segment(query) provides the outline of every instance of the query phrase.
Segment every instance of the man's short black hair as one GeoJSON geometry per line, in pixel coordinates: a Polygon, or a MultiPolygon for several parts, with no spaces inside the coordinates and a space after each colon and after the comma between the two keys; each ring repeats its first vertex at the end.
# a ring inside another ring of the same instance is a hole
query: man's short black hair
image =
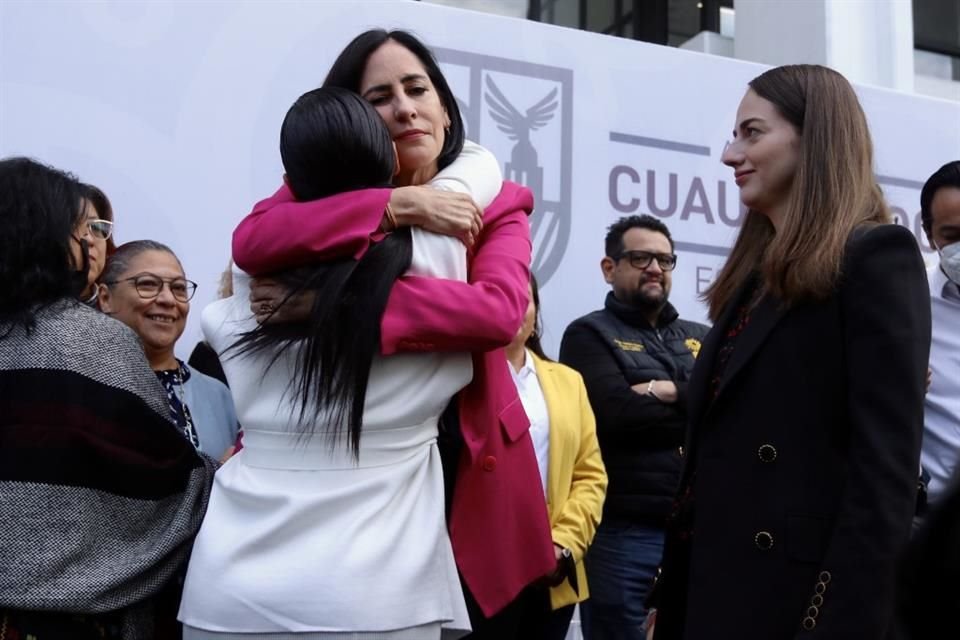
{"type": "Polygon", "coordinates": [[[623,235],[632,228],[641,228],[661,233],[670,241],[671,251],[674,251],[674,242],[667,226],[660,220],[650,215],[635,215],[622,217],[609,227],[605,240],[605,246],[606,256],[617,259],[624,250],[623,235]]]}
{"type": "Polygon", "coordinates": [[[935,195],[938,190],[945,187],[951,187],[960,188],[960,160],[956,160],[947,163],[930,176],[922,188],[920,197],[922,226],[928,237],[932,231],[932,216],[931,205],[935,195]]]}

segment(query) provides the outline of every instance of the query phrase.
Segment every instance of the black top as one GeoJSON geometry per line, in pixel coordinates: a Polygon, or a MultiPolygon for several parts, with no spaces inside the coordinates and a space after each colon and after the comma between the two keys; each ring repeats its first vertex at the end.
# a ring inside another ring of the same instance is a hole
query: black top
{"type": "Polygon", "coordinates": [[[214,378],[222,382],[229,388],[229,385],[218,355],[214,349],[204,341],[200,341],[195,347],[188,359],[189,366],[204,374],[214,378]]]}

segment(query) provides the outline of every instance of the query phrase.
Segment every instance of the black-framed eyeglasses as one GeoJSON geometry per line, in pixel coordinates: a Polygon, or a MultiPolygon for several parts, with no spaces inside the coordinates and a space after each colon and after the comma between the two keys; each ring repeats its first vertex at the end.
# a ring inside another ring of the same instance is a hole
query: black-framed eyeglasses
{"type": "Polygon", "coordinates": [[[169,288],[171,293],[176,300],[187,303],[194,295],[197,287],[196,283],[184,278],[177,278],[167,279],[151,274],[143,274],[135,276],[103,283],[109,285],[124,282],[132,282],[139,296],[145,299],[152,299],[159,296],[165,283],[169,288]]]}
{"type": "Polygon", "coordinates": [[[655,258],[661,271],[670,271],[675,268],[677,261],[677,256],[674,254],[665,254],[636,250],[622,252],[613,258],[617,260],[625,258],[629,260],[632,267],[639,269],[646,269],[655,258]]]}

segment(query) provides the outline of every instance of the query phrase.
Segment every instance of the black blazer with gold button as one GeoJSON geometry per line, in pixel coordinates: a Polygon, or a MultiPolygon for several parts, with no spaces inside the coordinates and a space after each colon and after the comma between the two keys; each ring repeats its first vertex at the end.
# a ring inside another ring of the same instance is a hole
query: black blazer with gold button
{"type": "Polygon", "coordinates": [[[925,378],[930,342],[930,307],[924,267],[915,239],[906,229],[890,224],[858,228],[847,242],[840,282],[829,299],[785,308],[770,296],[761,300],[750,314],[750,320],[737,339],[715,397],[710,388],[720,344],[737,315],[738,303],[725,310],[705,341],[689,385],[690,425],[681,491],[692,487],[694,521],[690,540],[679,544],[675,526],[668,527],[656,638],[767,640],[814,637],[849,640],[881,640],[887,635],[893,609],[896,562],[909,537],[916,496],[925,378]]]}

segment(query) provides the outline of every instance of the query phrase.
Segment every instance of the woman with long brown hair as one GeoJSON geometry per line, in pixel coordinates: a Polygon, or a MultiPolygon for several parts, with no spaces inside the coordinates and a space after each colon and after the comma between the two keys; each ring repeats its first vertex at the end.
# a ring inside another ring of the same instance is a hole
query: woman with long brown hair
{"type": "Polygon", "coordinates": [[[814,630],[820,637],[877,640],[889,633],[896,560],[908,538],[915,504],[925,376],[930,342],[930,310],[923,263],[915,240],[907,230],[894,224],[874,176],[872,145],[866,120],[852,87],[839,73],[818,65],[775,67],[752,80],[738,110],[733,139],[723,152],[749,212],[729,259],[706,295],[714,327],[705,341],[689,386],[690,416],[686,466],[668,529],[661,578],[657,589],[656,639],[694,639],[724,636],[761,640],[795,637],[814,630]]]}

